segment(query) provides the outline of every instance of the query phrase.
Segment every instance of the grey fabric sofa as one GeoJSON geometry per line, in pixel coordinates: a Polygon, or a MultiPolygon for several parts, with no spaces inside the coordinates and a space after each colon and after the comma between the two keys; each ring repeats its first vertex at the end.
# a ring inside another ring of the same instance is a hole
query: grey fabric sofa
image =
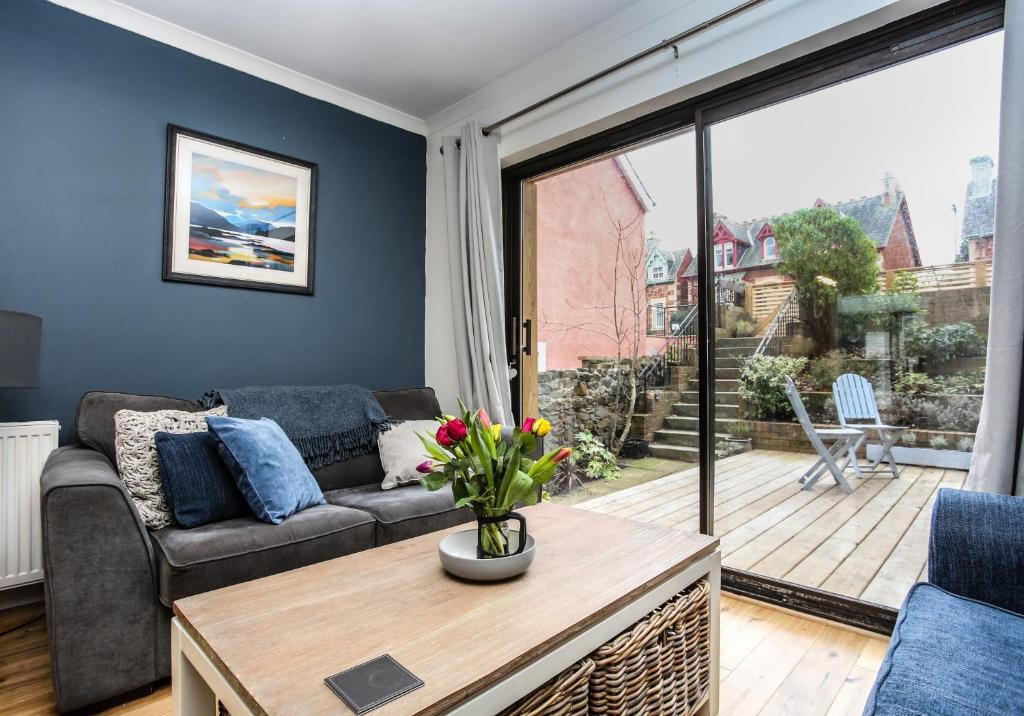
{"type": "MultiPolygon", "coordinates": [[[[56,700],[59,711],[76,709],[128,693],[170,675],[170,604],[184,597],[326,560],[466,522],[473,518],[469,510],[456,510],[450,489],[431,493],[417,485],[381,491],[383,472],[376,452],[322,468],[314,473],[328,503],[297,513],[278,526],[265,524],[252,517],[233,519],[192,529],[170,526],[150,532],[146,529],[115,468],[113,417],[117,410],[201,409],[195,402],[171,398],[94,391],[81,399],[76,416],[75,444],[55,450],[43,468],[41,497],[46,607],[56,700]]],[[[394,419],[431,419],[441,412],[432,388],[375,392],[386,413],[394,419]]]]}

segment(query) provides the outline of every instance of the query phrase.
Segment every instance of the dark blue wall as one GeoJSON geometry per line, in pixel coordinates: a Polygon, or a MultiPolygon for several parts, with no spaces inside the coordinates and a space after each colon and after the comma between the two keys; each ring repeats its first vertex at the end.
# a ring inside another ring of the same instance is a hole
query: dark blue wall
{"type": "Polygon", "coordinates": [[[73,412],[80,394],[93,388],[197,397],[211,387],[251,384],[319,384],[351,382],[379,388],[421,385],[424,379],[425,138],[401,130],[38,0],[6,0],[0,4],[0,306],[43,316],[41,387],[33,390],[0,390],[0,420],[60,419],[63,443],[73,435],[73,412]],[[161,281],[165,132],[169,122],[318,163],[319,178],[314,297],[161,281]]]}

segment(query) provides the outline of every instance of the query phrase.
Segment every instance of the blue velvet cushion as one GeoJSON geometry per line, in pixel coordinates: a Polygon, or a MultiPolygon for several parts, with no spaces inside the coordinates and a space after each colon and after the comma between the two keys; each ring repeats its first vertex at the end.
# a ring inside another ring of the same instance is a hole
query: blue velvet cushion
{"type": "Polygon", "coordinates": [[[324,504],[323,494],[298,451],[275,421],[265,418],[255,420],[218,416],[207,419],[207,425],[219,441],[218,450],[235,482],[254,514],[265,523],[280,524],[290,515],[315,505],[324,504]]]}
{"type": "Polygon", "coordinates": [[[154,437],[166,497],[176,521],[183,527],[191,528],[249,514],[250,510],[219,454],[216,438],[208,432],[177,434],[158,432],[154,437]]]}
{"type": "Polygon", "coordinates": [[[955,595],[928,583],[919,583],[912,588],[901,609],[887,653],[864,711],[864,716],[924,714],[931,716],[994,715],[1022,714],[1024,706],[1024,616],[980,602],[955,595]]]}

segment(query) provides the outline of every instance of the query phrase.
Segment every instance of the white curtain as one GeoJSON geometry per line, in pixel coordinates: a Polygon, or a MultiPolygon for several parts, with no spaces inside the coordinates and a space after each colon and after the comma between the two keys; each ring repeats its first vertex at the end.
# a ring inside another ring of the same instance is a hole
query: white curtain
{"type": "Polygon", "coordinates": [[[485,137],[478,122],[463,126],[460,141],[453,137],[443,138],[444,183],[455,345],[460,396],[469,408],[484,407],[494,422],[510,424],[513,419],[505,335],[500,173],[497,138],[493,135],[485,137]]]}
{"type": "Polygon", "coordinates": [[[1024,2],[1006,2],[1005,11],[1004,50],[993,265],[985,389],[972,467],[966,484],[967,489],[1004,494],[1024,495],[1021,459],[1024,399],[1022,372],[1024,368],[1024,2]]]}

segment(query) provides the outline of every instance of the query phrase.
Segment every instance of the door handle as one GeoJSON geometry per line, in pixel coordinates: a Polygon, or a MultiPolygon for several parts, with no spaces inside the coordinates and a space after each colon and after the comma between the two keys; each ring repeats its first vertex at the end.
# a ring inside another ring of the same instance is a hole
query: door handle
{"type": "Polygon", "coordinates": [[[526,333],[524,344],[522,348],[522,353],[525,355],[532,355],[532,344],[533,340],[532,333],[532,319],[527,319],[523,321],[523,328],[525,329],[526,333]]]}

